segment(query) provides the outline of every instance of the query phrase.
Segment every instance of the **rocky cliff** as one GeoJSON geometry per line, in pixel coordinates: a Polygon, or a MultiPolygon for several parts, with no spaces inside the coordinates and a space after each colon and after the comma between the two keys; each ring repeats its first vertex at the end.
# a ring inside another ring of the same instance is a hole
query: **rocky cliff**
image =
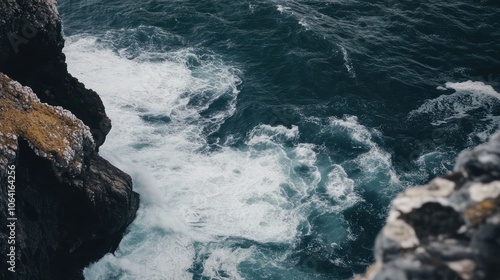
{"type": "Polygon", "coordinates": [[[64,55],[62,51],[64,44],[61,31],[61,22],[58,14],[55,0],[0,0],[0,72],[6,74],[23,85],[32,88],[41,101],[56,106],[61,106],[70,111],[90,128],[95,140],[97,148],[104,143],[105,137],[111,128],[111,122],[106,115],[102,101],[96,92],[88,89],[75,78],[68,73],[64,55]]]}
{"type": "Polygon", "coordinates": [[[131,178],[99,156],[97,150],[112,126],[99,96],[68,74],[62,49],[64,42],[61,36],[61,24],[54,0],[0,0],[0,232],[0,279],[81,279],[83,267],[116,249],[128,225],[133,221],[139,202],[138,194],[132,191],[131,178]]]}
{"type": "Polygon", "coordinates": [[[410,279],[480,279],[491,280],[500,279],[500,134],[495,134],[489,142],[469,151],[464,151],[459,157],[453,172],[446,176],[435,179],[426,185],[408,189],[399,195],[394,201],[385,226],[377,238],[375,251],[376,263],[369,268],[364,276],[357,276],[358,280],[374,279],[378,280],[387,279],[401,280],[410,279]]]}

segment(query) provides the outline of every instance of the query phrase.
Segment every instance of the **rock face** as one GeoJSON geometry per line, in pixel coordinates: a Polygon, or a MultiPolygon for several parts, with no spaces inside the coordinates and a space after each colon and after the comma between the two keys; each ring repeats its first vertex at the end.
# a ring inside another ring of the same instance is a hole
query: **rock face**
{"type": "Polygon", "coordinates": [[[0,110],[0,279],[82,279],[82,269],[91,262],[116,249],[127,227],[135,217],[139,202],[138,194],[132,191],[132,181],[130,177],[99,156],[97,150],[111,127],[98,94],[86,88],[67,73],[64,55],[62,54],[63,40],[60,33],[61,25],[54,0],[0,0],[0,73],[0,110]]]}
{"type": "Polygon", "coordinates": [[[64,55],[62,51],[64,43],[61,33],[61,22],[58,14],[55,0],[0,0],[0,71],[23,85],[31,87],[42,102],[57,106],[61,106],[70,111],[90,128],[95,140],[97,148],[104,143],[105,137],[111,129],[111,122],[106,115],[102,101],[95,91],[86,89],[84,85],[68,73],[64,55]]]}
{"type": "Polygon", "coordinates": [[[477,147],[471,151],[464,151],[459,157],[453,172],[445,177],[435,179],[426,185],[406,190],[395,199],[385,226],[377,238],[375,251],[376,263],[369,268],[364,276],[359,276],[355,279],[399,279],[483,279],[491,280],[500,279],[500,134],[495,134],[489,142],[477,147]]]}

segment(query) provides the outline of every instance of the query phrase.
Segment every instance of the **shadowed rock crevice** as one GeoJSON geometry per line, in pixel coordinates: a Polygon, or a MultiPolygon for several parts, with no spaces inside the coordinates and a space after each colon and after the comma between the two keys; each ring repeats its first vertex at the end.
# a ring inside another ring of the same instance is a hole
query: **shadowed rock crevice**
{"type": "Polygon", "coordinates": [[[420,240],[428,238],[435,238],[440,235],[455,236],[458,230],[464,223],[454,209],[448,206],[444,206],[438,203],[429,202],[422,205],[420,208],[416,209],[409,213],[401,215],[401,219],[410,225],[414,229],[417,236],[420,240]]]}

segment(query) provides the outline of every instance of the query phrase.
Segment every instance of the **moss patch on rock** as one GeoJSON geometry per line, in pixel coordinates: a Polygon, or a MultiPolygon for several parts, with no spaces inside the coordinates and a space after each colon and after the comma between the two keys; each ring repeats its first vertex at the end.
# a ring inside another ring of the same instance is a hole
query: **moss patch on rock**
{"type": "Polygon", "coordinates": [[[78,154],[84,150],[81,145],[93,145],[92,137],[88,128],[70,112],[59,107],[56,107],[41,103],[37,97],[30,88],[22,86],[5,75],[0,74],[0,146],[4,147],[7,146],[17,145],[17,138],[21,137],[30,143],[35,152],[41,156],[52,160],[58,163],[62,166],[68,166],[76,168],[80,165],[78,162],[84,156],[78,154]]]}

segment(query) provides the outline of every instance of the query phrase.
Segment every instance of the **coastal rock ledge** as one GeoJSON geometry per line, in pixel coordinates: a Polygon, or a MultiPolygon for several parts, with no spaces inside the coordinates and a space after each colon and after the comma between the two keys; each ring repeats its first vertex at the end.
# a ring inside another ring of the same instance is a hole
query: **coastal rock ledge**
{"type": "Polygon", "coordinates": [[[366,275],[354,277],[358,280],[383,280],[437,279],[491,280],[500,279],[500,133],[496,133],[489,142],[469,151],[463,151],[459,157],[453,172],[441,178],[436,178],[426,185],[405,190],[394,200],[385,226],[379,234],[376,242],[375,253],[376,263],[367,269],[366,275]]]}
{"type": "Polygon", "coordinates": [[[62,51],[64,41],[61,35],[61,23],[54,0],[0,0],[0,263],[0,279],[65,279],[83,279],[83,268],[117,248],[128,226],[134,220],[139,204],[139,195],[132,191],[132,178],[99,156],[98,151],[111,127],[111,123],[105,112],[103,104],[97,93],[88,89],[69,74],[62,51]]]}

